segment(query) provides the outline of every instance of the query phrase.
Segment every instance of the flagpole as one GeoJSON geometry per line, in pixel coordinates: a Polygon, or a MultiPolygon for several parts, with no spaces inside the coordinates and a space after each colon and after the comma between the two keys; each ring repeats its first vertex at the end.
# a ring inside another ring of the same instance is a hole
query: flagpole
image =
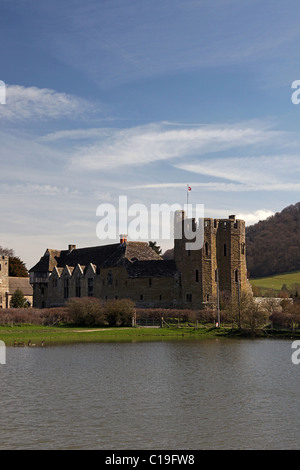
{"type": "Polygon", "coordinates": [[[187,207],[188,205],[188,199],[189,193],[191,190],[191,186],[190,188],[189,184],[187,184],[187,207]]]}

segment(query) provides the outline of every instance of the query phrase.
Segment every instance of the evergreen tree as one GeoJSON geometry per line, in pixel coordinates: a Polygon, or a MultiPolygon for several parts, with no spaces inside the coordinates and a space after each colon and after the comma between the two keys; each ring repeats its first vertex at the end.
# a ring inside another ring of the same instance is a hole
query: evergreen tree
{"type": "Polygon", "coordinates": [[[24,263],[19,257],[14,256],[10,256],[9,259],[9,276],[14,277],[28,277],[28,272],[24,263]]]}
{"type": "Polygon", "coordinates": [[[13,308],[25,308],[28,306],[28,302],[23,293],[21,289],[18,288],[14,293],[12,296],[10,303],[10,307],[13,308]]]}
{"type": "Polygon", "coordinates": [[[10,256],[9,257],[9,276],[14,277],[28,277],[28,272],[25,263],[17,256],[15,256],[15,254],[14,250],[9,248],[0,246],[0,255],[10,256]]]}
{"type": "Polygon", "coordinates": [[[152,242],[154,241],[149,241],[149,246],[159,255],[161,255],[162,251],[160,247],[156,245],[158,244],[157,243],[156,241],[152,242]]]}

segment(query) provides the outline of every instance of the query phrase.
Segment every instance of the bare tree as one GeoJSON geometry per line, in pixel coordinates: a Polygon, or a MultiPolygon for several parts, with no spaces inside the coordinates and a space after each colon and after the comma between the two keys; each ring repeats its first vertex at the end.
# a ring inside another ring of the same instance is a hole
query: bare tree
{"type": "Polygon", "coordinates": [[[12,249],[8,249],[10,248],[0,246],[0,255],[8,256],[13,257],[14,255],[14,250],[12,249]]]}

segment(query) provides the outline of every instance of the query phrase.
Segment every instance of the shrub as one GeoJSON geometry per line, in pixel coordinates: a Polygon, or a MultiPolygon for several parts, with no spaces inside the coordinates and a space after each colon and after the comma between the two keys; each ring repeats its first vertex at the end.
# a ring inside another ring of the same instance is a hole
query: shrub
{"type": "Polygon", "coordinates": [[[186,323],[190,322],[194,323],[197,321],[205,323],[210,323],[216,320],[216,314],[213,310],[207,309],[201,310],[179,309],[150,308],[140,308],[136,310],[137,315],[137,319],[147,319],[159,321],[163,318],[166,322],[173,323],[181,322],[186,323]]]}
{"type": "Polygon", "coordinates": [[[41,309],[29,308],[25,308],[3,309],[0,310],[0,325],[18,325],[22,324],[43,325],[53,325],[57,324],[61,322],[69,322],[69,317],[66,308],[62,307],[58,308],[41,309]]]}
{"type": "Polygon", "coordinates": [[[70,320],[75,324],[81,326],[97,326],[104,325],[105,321],[105,317],[104,310],[102,305],[102,301],[93,297],[87,297],[83,298],[73,298],[68,301],[66,307],[70,317],[70,320]]]}
{"type": "Polygon", "coordinates": [[[132,326],[132,318],[134,314],[135,310],[135,306],[134,302],[129,299],[118,299],[114,300],[109,300],[105,303],[104,307],[106,320],[110,326],[132,326]]]}

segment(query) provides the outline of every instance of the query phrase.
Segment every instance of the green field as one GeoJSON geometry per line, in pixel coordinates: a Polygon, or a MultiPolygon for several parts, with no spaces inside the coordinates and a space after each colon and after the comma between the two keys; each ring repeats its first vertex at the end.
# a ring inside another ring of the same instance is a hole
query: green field
{"type": "Polygon", "coordinates": [[[111,328],[76,328],[64,326],[53,327],[49,326],[23,325],[18,326],[0,326],[0,340],[4,341],[7,346],[14,346],[14,341],[18,344],[24,343],[24,346],[28,346],[28,341],[31,341],[36,347],[49,346],[58,344],[96,342],[149,341],[158,340],[195,338],[208,339],[222,336],[229,331],[222,328],[211,328],[201,327],[197,329],[185,327],[179,328],[134,328],[130,327],[126,328],[119,327],[111,328]]]}
{"type": "Polygon", "coordinates": [[[250,281],[252,285],[260,288],[263,295],[265,294],[267,290],[273,289],[275,291],[279,292],[284,284],[286,285],[288,289],[292,289],[293,285],[298,284],[300,285],[300,271],[293,271],[295,272],[284,273],[272,276],[261,278],[251,279],[250,281]]]}

